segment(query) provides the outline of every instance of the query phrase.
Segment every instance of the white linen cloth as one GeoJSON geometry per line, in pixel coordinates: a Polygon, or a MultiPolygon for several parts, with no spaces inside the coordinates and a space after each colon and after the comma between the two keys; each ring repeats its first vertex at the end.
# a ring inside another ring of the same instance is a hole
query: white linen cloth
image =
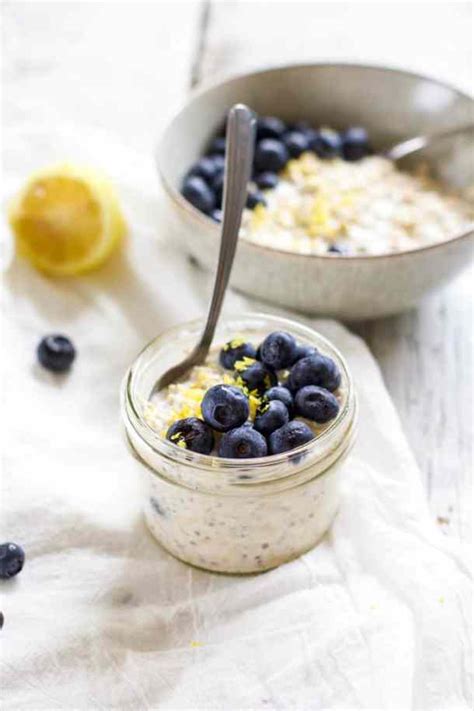
{"type": "MultiPolygon", "coordinates": [[[[163,232],[153,161],[111,144],[107,136],[66,127],[53,138],[34,129],[11,136],[4,157],[4,190],[9,195],[32,169],[68,155],[104,168],[118,185],[131,230],[127,247],[100,271],[82,278],[54,280],[43,277],[26,264],[15,260],[5,276],[3,293],[5,428],[1,539],[22,543],[28,556],[22,574],[1,586],[5,624],[1,633],[2,709],[37,711],[49,709],[191,710],[438,709],[446,711],[470,708],[470,579],[467,551],[441,535],[430,519],[417,468],[377,366],[363,342],[334,321],[313,322],[345,354],[355,378],[360,398],[360,430],[338,517],[322,544],[297,560],[263,575],[236,577],[206,573],[182,564],[163,551],[144,527],[136,468],[122,441],[118,395],[121,378],[140,348],[164,327],[203,314],[209,297],[210,279],[174,249],[163,232]],[[35,365],[35,346],[42,336],[50,331],[67,333],[79,349],[72,373],[57,378],[35,365]]],[[[225,303],[228,312],[256,306],[232,292],[225,303]]]]}

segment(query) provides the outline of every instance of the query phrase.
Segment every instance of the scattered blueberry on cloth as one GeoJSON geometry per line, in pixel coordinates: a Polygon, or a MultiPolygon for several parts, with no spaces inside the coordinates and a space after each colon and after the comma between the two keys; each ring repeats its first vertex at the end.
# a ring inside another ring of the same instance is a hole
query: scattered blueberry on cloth
{"type": "MultiPolygon", "coordinates": [[[[150,537],[141,518],[137,466],[122,441],[118,392],[123,375],[140,348],[161,329],[204,313],[209,293],[209,279],[174,250],[162,222],[153,162],[111,143],[108,135],[65,126],[53,136],[23,129],[9,137],[4,164],[4,189],[10,195],[32,168],[72,154],[104,168],[117,183],[133,231],[126,249],[95,274],[66,280],[47,280],[26,264],[16,260],[4,276],[2,307],[7,356],[3,378],[6,412],[1,540],[20,540],[29,560],[20,576],[0,586],[1,606],[7,622],[0,632],[2,711],[31,711],[113,709],[127,710],[292,709],[450,710],[471,708],[469,684],[471,582],[466,549],[442,536],[430,519],[418,469],[374,360],[364,343],[334,321],[312,322],[345,354],[357,383],[360,404],[358,441],[352,455],[352,473],[344,483],[340,512],[330,532],[318,547],[295,561],[262,575],[235,577],[201,572],[173,559],[150,537]],[[68,333],[81,353],[70,372],[59,377],[34,362],[37,340],[49,332],[68,333]]],[[[231,292],[225,305],[230,313],[258,306],[231,292]]]]}

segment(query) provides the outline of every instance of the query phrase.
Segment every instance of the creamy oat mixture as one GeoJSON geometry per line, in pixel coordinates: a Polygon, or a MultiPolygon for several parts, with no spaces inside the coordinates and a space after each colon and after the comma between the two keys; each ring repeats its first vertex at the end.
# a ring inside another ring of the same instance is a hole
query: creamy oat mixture
{"type": "Polygon", "coordinates": [[[474,218],[473,206],[459,197],[447,193],[423,171],[413,175],[399,171],[391,160],[378,156],[370,156],[355,162],[349,162],[340,158],[322,159],[313,153],[307,152],[288,162],[276,187],[263,192],[267,205],[258,204],[253,210],[245,210],[242,225],[242,238],[272,248],[305,254],[326,254],[333,248],[335,254],[371,255],[410,250],[446,240],[468,229],[474,218]]]}
{"type": "Polygon", "coordinates": [[[345,474],[346,459],[342,456],[320,476],[316,466],[305,469],[306,479],[297,485],[274,491],[267,486],[267,490],[250,483],[245,490],[229,496],[218,491],[208,492],[168,484],[164,478],[145,471],[146,482],[145,517],[152,534],[173,555],[184,561],[207,570],[230,573],[250,573],[268,570],[299,556],[314,547],[329,528],[339,506],[339,481],[345,474]]]}

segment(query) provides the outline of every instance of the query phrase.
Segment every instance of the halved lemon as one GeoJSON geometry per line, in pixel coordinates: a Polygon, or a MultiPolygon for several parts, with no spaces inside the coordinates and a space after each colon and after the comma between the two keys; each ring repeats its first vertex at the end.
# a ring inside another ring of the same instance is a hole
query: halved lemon
{"type": "Polygon", "coordinates": [[[36,267],[49,275],[60,276],[80,274],[100,267],[116,248],[126,233],[126,226],[116,194],[108,180],[91,169],[67,165],[61,165],[41,171],[32,176],[24,189],[13,202],[8,216],[15,236],[18,253],[25,257],[36,267]]]}

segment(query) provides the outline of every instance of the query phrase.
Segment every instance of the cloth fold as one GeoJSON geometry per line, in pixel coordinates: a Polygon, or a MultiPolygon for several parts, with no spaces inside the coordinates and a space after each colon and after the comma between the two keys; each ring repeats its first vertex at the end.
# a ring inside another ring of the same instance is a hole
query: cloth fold
{"type": "MultiPolygon", "coordinates": [[[[21,575],[1,587],[5,625],[0,635],[4,711],[60,709],[161,709],[165,710],[322,709],[440,709],[446,711],[470,708],[470,624],[471,580],[468,551],[440,534],[430,519],[419,472],[374,359],[361,340],[335,321],[309,321],[344,353],[354,374],[360,402],[359,433],[337,520],[321,544],[301,558],[262,575],[235,577],[202,572],[172,559],[151,537],[142,521],[140,493],[134,464],[122,440],[118,392],[122,376],[139,349],[163,328],[205,313],[212,280],[169,243],[160,219],[160,200],[152,161],[111,142],[105,134],[64,126],[54,137],[22,126],[5,148],[5,196],[15,189],[31,169],[65,157],[102,166],[117,183],[131,229],[127,247],[99,272],[76,279],[50,280],[16,259],[4,276],[2,304],[6,358],[3,379],[7,415],[2,502],[2,538],[23,544],[28,559],[21,575]],[[35,365],[35,347],[41,336],[51,331],[68,333],[78,348],[78,357],[71,374],[55,378],[35,365]]],[[[230,291],[224,309],[231,314],[244,309],[280,312],[230,291]]]]}

